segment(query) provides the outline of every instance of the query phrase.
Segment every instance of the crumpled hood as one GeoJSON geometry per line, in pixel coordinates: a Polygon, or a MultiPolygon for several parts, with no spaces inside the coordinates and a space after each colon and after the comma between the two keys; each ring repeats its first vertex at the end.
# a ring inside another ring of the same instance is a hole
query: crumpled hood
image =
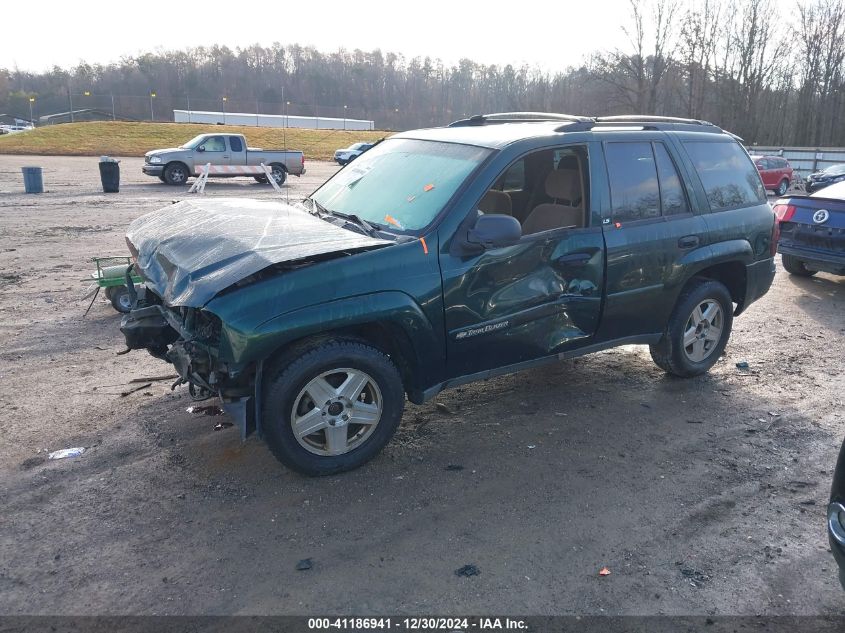
{"type": "Polygon", "coordinates": [[[131,223],[127,232],[127,238],[141,274],[147,283],[169,306],[201,307],[221,291],[241,280],[272,265],[332,253],[365,250],[389,245],[393,242],[369,237],[334,225],[301,209],[278,202],[239,198],[186,200],[142,216],[131,223]]]}

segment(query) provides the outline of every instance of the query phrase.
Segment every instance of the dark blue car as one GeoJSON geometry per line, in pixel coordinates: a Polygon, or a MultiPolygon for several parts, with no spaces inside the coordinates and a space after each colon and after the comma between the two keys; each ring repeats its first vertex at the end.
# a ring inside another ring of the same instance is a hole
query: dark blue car
{"type": "Polygon", "coordinates": [[[779,199],[774,206],[774,211],[777,216],[780,234],[777,249],[781,254],[784,268],[793,275],[809,277],[820,271],[845,276],[845,182],[839,182],[809,196],[796,196],[779,199]]]}

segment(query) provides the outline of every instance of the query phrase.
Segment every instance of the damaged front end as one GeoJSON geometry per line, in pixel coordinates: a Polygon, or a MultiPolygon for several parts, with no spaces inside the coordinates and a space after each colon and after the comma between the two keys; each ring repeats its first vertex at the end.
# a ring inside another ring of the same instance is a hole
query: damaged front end
{"type": "MultiPolygon", "coordinates": [[[[241,362],[229,341],[234,324],[223,322],[207,305],[218,298],[229,307],[228,317],[248,322],[245,332],[239,331],[240,337],[249,337],[251,328],[278,315],[285,307],[281,302],[287,291],[283,282],[271,292],[244,303],[242,291],[318,263],[392,245],[393,241],[376,238],[337,226],[300,208],[276,202],[244,199],[186,200],[136,218],[128,228],[126,241],[134,263],[126,274],[134,268],[144,281],[137,295],[132,296],[133,310],[122,319],[121,328],[130,349],[147,349],[151,354],[172,364],[180,376],[174,386],[187,383],[195,400],[218,396],[237,420],[244,438],[256,429],[260,434],[259,402],[262,363],[260,354],[241,362]]],[[[126,286],[134,293],[133,283],[126,286]]]]}
{"type": "Polygon", "coordinates": [[[176,308],[164,306],[159,297],[143,286],[140,295],[133,298],[134,309],[122,318],[120,328],[129,349],[136,350],[146,349],[151,355],[172,364],[179,377],[172,385],[172,389],[187,383],[192,399],[204,400],[214,396],[219,397],[224,407],[236,420],[243,440],[257,429],[254,401],[256,378],[255,366],[244,371],[220,359],[222,324],[217,316],[203,309],[187,307],[176,308]]]}

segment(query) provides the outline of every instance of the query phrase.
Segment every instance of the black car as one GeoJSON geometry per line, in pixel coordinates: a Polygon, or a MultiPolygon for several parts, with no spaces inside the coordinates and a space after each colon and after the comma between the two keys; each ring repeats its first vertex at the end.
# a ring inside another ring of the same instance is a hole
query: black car
{"type": "Polygon", "coordinates": [[[805,180],[805,187],[808,193],[812,193],[837,182],[845,181],[845,164],[838,164],[827,167],[823,170],[809,175],[805,180]]]}
{"type": "Polygon", "coordinates": [[[845,588],[845,441],[840,451],[835,472],[830,501],[828,508],[828,533],[832,552],[839,566],[839,578],[844,590],[845,588]]]}

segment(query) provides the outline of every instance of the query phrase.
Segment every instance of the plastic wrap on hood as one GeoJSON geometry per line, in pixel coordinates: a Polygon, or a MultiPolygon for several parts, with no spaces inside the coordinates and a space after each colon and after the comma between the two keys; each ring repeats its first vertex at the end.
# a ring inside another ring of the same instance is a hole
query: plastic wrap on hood
{"type": "Polygon", "coordinates": [[[247,199],[217,199],[185,200],[142,216],[131,223],[126,238],[137,251],[138,267],[147,284],[170,306],[201,307],[221,291],[239,281],[272,265],[337,252],[363,250],[389,245],[393,242],[372,238],[338,226],[310,214],[302,209],[278,202],[247,199]]]}

